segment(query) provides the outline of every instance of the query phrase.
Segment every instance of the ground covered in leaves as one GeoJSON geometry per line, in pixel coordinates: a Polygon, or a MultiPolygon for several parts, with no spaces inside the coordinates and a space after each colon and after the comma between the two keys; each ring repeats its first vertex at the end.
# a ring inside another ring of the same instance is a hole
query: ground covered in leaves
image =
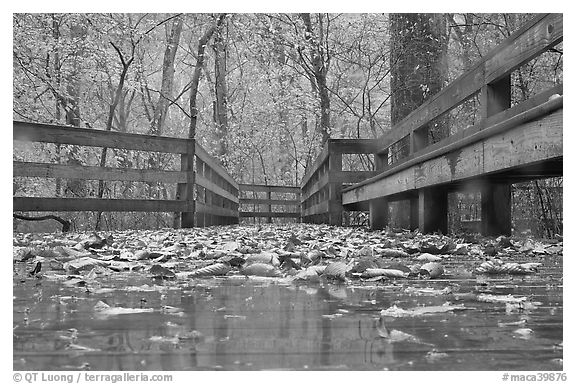
{"type": "MultiPolygon", "coordinates": [[[[140,352],[154,344],[160,344],[159,351],[182,349],[185,342],[198,355],[203,343],[214,343],[216,347],[231,337],[207,336],[208,330],[199,330],[195,320],[178,322],[172,319],[196,317],[203,300],[210,301],[217,293],[205,293],[225,281],[239,292],[251,284],[280,298],[264,306],[281,305],[284,291],[274,291],[268,286],[277,285],[315,295],[327,291],[326,302],[339,304],[311,315],[309,320],[320,319],[323,334],[328,320],[371,320],[374,338],[390,345],[415,344],[423,348],[419,353],[429,365],[450,355],[438,348],[442,344],[428,341],[416,331],[390,325],[421,317],[446,322],[445,316],[472,312],[478,308],[494,308],[499,317],[493,321],[495,328],[506,328],[513,342],[534,341],[535,330],[527,313],[546,309],[546,314],[561,322],[562,240],[540,241],[529,238],[484,238],[472,235],[460,238],[403,231],[396,232],[299,224],[291,225],[234,226],[204,228],[57,234],[13,234],[15,368],[47,369],[42,360],[35,360],[31,350],[46,349],[74,352],[74,363],[67,354],[60,364],[61,369],[90,369],[89,359],[78,359],[78,355],[108,352],[107,346],[81,344],[82,329],[81,324],[68,321],[75,311],[80,311],[87,320],[101,320],[147,314],[162,314],[163,331],[146,333],[146,344],[127,352],[140,352]],[[185,298],[170,302],[170,290],[194,294],[194,308],[182,304],[185,298]],[[30,341],[44,328],[54,331],[42,347],[30,341]],[[55,309],[62,307],[65,314],[50,321],[41,317],[55,309]],[[537,299],[543,292],[555,298],[545,303],[537,299]],[[120,292],[136,294],[123,301],[118,299],[120,292]],[[158,293],[160,297],[145,296],[146,292],[158,293]]],[[[202,306],[202,311],[222,312],[225,320],[244,320],[252,314],[245,305],[257,306],[255,290],[241,297],[244,307],[224,306],[202,306]]],[[[539,341],[538,348],[554,352],[546,369],[562,369],[562,330],[555,329],[554,337],[547,336],[539,341]]],[[[335,365],[341,368],[367,369],[384,368],[409,369],[417,357],[394,365],[385,362],[380,365],[355,363],[335,365]]],[[[233,363],[240,369],[309,367],[304,363],[266,366],[247,361],[241,368],[238,357],[233,363]]],[[[303,342],[285,348],[316,350],[303,342]]],[[[227,363],[212,363],[203,368],[230,368],[227,363]]],[[[182,365],[176,369],[196,369],[202,364],[182,365]]],[[[297,305],[292,302],[287,311],[297,311],[297,305]]],[[[321,361],[313,366],[331,367],[321,361]]],[[[333,341],[335,351],[342,347],[337,342],[333,341]]],[[[549,328],[559,324],[546,320],[549,328]]],[[[271,317],[267,323],[282,321],[271,317]]],[[[131,370],[144,367],[131,365],[131,370]]],[[[258,314],[268,313],[260,308],[258,314]]],[[[269,346],[271,352],[278,346],[269,346]]]]}

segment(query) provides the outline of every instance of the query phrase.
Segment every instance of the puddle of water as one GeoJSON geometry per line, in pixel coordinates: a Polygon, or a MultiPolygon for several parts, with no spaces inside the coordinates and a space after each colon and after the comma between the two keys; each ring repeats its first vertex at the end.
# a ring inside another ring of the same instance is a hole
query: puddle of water
{"type": "Polygon", "coordinates": [[[269,279],[221,278],[157,283],[135,274],[129,278],[104,280],[98,291],[86,292],[86,288],[70,288],[61,282],[38,279],[14,280],[14,370],[56,370],[79,369],[104,370],[259,370],[263,369],[430,370],[562,370],[563,309],[561,265],[552,265],[536,276],[488,279],[490,286],[500,285],[503,293],[529,297],[529,302],[540,302],[536,307],[523,309],[501,303],[478,302],[465,295],[479,290],[477,279],[450,281],[398,281],[384,284],[352,282],[347,285],[331,283],[309,284],[282,284],[269,279]],[[380,311],[394,305],[406,309],[422,306],[438,306],[448,301],[475,309],[413,317],[380,317],[380,311]],[[132,308],[134,313],[96,312],[93,307],[101,300],[111,307],[132,308]],[[437,294],[446,287],[456,288],[459,296],[437,294]],[[419,288],[431,288],[435,290],[415,292],[419,288]]]}

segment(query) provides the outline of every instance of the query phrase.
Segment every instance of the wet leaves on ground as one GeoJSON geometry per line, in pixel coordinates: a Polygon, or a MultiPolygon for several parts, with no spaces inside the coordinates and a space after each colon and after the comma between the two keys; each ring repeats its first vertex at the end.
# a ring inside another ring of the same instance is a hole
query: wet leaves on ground
{"type": "MultiPolygon", "coordinates": [[[[562,290],[562,278],[545,280],[552,267],[562,263],[563,244],[561,240],[543,241],[530,238],[484,238],[477,236],[459,238],[405,231],[395,232],[301,224],[296,225],[236,226],[203,228],[185,230],[121,231],[79,234],[13,234],[14,287],[22,286],[34,294],[15,297],[15,311],[25,303],[26,313],[15,315],[15,334],[24,335],[32,329],[42,329],[52,323],[33,315],[40,303],[50,302],[50,312],[57,306],[65,318],[85,307],[95,321],[100,322],[139,318],[161,319],[162,329],[153,328],[144,339],[149,350],[175,350],[200,343],[226,343],[226,337],[219,337],[179,324],[167,326],[166,317],[181,323],[195,306],[213,311],[216,325],[241,323],[247,326],[272,314],[273,308],[261,307],[267,289],[280,286],[291,294],[300,294],[300,301],[292,302],[283,296],[282,302],[289,306],[298,306],[310,298],[317,298],[328,307],[314,314],[324,323],[344,324],[351,319],[368,319],[383,322],[373,328],[370,340],[378,340],[388,348],[409,345],[422,347],[420,358],[429,365],[452,359],[452,353],[443,353],[437,342],[429,343],[426,333],[403,325],[402,321],[421,322],[424,330],[427,321],[445,321],[471,313],[489,313],[489,325],[518,344],[539,339],[538,327],[529,316],[547,310],[552,318],[562,311],[561,303],[542,305],[543,298],[519,290],[518,285],[530,286],[533,281],[547,281],[550,298],[562,290]],[[228,282],[231,295],[236,286],[255,290],[242,299],[244,312],[232,312],[230,303],[218,305],[215,291],[221,289],[223,282],[228,282]],[[190,302],[169,301],[174,292],[190,296],[190,302]],[[58,286],[59,291],[44,295],[44,285],[58,286]],[[251,308],[265,316],[250,317],[251,308]]],[[[92,342],[85,329],[75,324],[78,332],[54,334],[64,350],[84,354],[113,347],[92,342]]],[[[65,366],[82,367],[87,361],[78,361],[65,366]]],[[[462,333],[471,332],[474,340],[476,330],[463,328],[462,333]]]]}

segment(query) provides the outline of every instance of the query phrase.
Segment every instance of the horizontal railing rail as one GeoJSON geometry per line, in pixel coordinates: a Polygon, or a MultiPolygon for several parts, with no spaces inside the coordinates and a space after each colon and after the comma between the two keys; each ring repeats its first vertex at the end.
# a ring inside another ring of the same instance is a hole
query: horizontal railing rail
{"type": "Polygon", "coordinates": [[[343,171],[342,154],[374,154],[377,150],[377,141],[369,139],[329,139],[325,144],[322,151],[303,178],[301,185],[302,191],[302,218],[303,222],[324,223],[329,223],[333,225],[342,225],[342,186],[358,182],[376,174],[374,171],[343,171]]]}
{"type": "Polygon", "coordinates": [[[255,184],[239,184],[240,198],[240,209],[239,214],[241,218],[266,218],[268,222],[272,222],[272,218],[289,218],[300,219],[300,210],[301,190],[299,187],[291,186],[267,185],[255,184]]]}
{"type": "Polygon", "coordinates": [[[193,139],[187,139],[127,133],[16,121],[13,121],[13,140],[18,141],[73,145],[87,147],[97,147],[152,152],[180,154],[180,171],[171,170],[103,167],[75,164],[63,164],[17,161],[13,161],[13,177],[26,177],[135,182],[177,184],[175,200],[157,199],[130,199],[83,197],[45,197],[13,196],[13,211],[86,211],[109,212],[176,212],[181,214],[181,226],[186,227],[233,223],[238,221],[238,185],[220,164],[212,157],[193,139]]]}
{"type": "MultiPolygon", "coordinates": [[[[487,121],[483,121],[456,134],[450,136],[414,153],[387,167],[376,175],[343,189],[343,192],[350,191],[365,185],[370,184],[418,164],[460,149],[479,141],[514,128],[520,125],[563,108],[563,97],[559,95],[559,97],[544,101],[539,105],[534,105],[534,100],[531,99],[524,103],[517,105],[517,108],[511,108],[517,113],[512,116],[509,109],[490,119],[490,125],[487,125],[487,121]],[[530,106],[530,110],[525,108],[530,106]]],[[[562,86],[554,87],[554,92],[562,93],[562,86]]],[[[542,93],[545,95],[549,94],[549,91],[542,93]]],[[[542,99],[540,96],[535,99],[542,99]]]]}
{"type": "Polygon", "coordinates": [[[238,223],[239,219],[239,185],[218,162],[212,157],[196,142],[195,151],[196,158],[195,177],[195,181],[196,193],[195,198],[196,226],[221,225],[238,223]]]}

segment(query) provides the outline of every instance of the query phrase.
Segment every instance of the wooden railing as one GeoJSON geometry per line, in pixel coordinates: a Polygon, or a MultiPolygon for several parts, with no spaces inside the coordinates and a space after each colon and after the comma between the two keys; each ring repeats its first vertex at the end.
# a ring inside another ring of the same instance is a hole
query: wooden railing
{"type": "Polygon", "coordinates": [[[511,75],[513,71],[560,43],[563,38],[563,19],[561,14],[544,14],[536,17],[494,49],[472,68],[427,101],[376,141],[379,174],[343,190],[343,205],[349,207],[369,203],[371,224],[373,228],[380,228],[386,224],[389,199],[405,198],[411,201],[411,227],[418,227],[424,232],[439,230],[446,232],[447,187],[455,188],[460,182],[491,176],[482,183],[482,217],[484,234],[510,234],[510,183],[527,179],[562,175],[562,128],[563,86],[556,85],[529,99],[511,107],[512,96],[511,75]],[[435,143],[428,142],[428,128],[434,120],[441,117],[475,95],[479,95],[482,121],[435,143]],[[387,158],[392,146],[404,140],[410,142],[407,156],[389,165],[387,158]]]}
{"type": "Polygon", "coordinates": [[[302,221],[312,223],[328,223],[332,225],[342,225],[342,187],[346,186],[363,180],[376,174],[372,171],[342,171],[342,154],[373,154],[377,151],[376,141],[368,139],[329,139],[319,156],[306,173],[301,183],[302,193],[302,221]]]}
{"type": "Polygon", "coordinates": [[[272,218],[289,218],[300,219],[300,201],[301,191],[299,187],[289,186],[265,185],[239,184],[240,198],[240,218],[266,218],[266,222],[272,222],[272,218]]]}
{"type": "MultiPolygon", "coordinates": [[[[485,56],[469,70],[428,100],[377,140],[378,154],[383,161],[379,162],[381,171],[400,164],[388,165],[386,159],[391,146],[404,139],[409,138],[409,152],[407,160],[414,157],[432,144],[428,142],[429,124],[435,119],[444,115],[474,96],[480,93],[481,115],[481,122],[465,133],[461,132],[456,136],[460,137],[471,132],[480,130],[540,104],[553,94],[562,92],[561,84],[545,92],[538,97],[511,109],[511,73],[528,62],[561,42],[563,38],[563,14],[542,14],[530,21],[485,56]]],[[[446,141],[435,145],[435,147],[444,146],[446,141]]]]}
{"type": "Polygon", "coordinates": [[[176,200],[146,199],[77,198],[47,197],[26,197],[14,196],[13,201],[13,210],[22,212],[33,211],[86,211],[109,212],[181,212],[181,226],[186,227],[233,223],[238,222],[238,185],[223,168],[192,139],[185,139],[134,134],[61,126],[13,121],[13,139],[17,141],[37,142],[130,150],[179,154],[181,158],[180,171],[149,169],[134,169],[77,165],[13,161],[13,177],[33,177],[89,180],[177,183],[176,200]]]}
{"type": "Polygon", "coordinates": [[[194,225],[201,226],[235,224],[239,222],[239,188],[238,184],[216,160],[207,153],[201,146],[196,143],[196,166],[195,185],[196,189],[195,204],[196,220],[194,225]]]}

